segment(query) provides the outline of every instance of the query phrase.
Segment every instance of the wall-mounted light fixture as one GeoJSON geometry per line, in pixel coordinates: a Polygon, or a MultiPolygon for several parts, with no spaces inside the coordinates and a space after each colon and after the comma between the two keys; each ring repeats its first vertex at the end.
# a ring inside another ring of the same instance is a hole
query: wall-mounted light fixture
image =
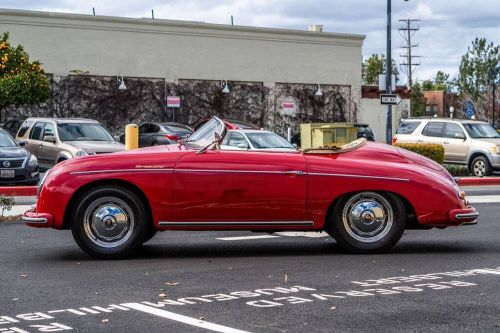
{"type": "Polygon", "coordinates": [[[119,84],[118,89],[121,90],[127,90],[127,88],[124,82],[123,76],[121,74],[119,79],[118,77],[117,80],[119,84]]]}
{"type": "Polygon", "coordinates": [[[317,83],[317,89],[315,95],[316,96],[321,96],[323,95],[322,91],[320,87],[320,85],[321,84],[317,83]]]}
{"type": "Polygon", "coordinates": [[[223,82],[221,82],[221,86],[223,89],[222,88],[222,93],[226,94],[230,93],[230,89],[229,91],[227,80],[223,80],[223,82]]]}

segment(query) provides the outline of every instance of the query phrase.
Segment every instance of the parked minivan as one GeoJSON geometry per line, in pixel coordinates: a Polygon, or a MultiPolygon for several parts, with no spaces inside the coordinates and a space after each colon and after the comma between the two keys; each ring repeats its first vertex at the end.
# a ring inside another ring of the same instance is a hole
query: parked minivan
{"type": "Polygon", "coordinates": [[[125,146],[115,140],[111,134],[98,121],[80,118],[28,118],[22,124],[16,136],[16,140],[22,140],[26,142],[26,149],[37,157],[40,167],[46,169],[62,161],[78,156],[82,156],[93,154],[109,153],[124,150],[125,146]]]}
{"type": "Polygon", "coordinates": [[[441,118],[414,118],[403,120],[392,140],[392,144],[401,143],[433,143],[443,145],[445,152],[444,163],[453,164],[466,165],[473,174],[480,177],[490,175],[496,169],[500,169],[500,136],[494,128],[489,124],[482,121],[441,118]]]}

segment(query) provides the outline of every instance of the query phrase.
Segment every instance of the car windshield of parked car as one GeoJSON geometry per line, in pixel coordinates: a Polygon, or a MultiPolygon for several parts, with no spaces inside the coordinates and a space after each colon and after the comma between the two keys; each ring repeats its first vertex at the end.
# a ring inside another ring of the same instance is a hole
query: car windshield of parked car
{"type": "Polygon", "coordinates": [[[214,117],[202,126],[195,132],[185,142],[191,145],[201,148],[206,146],[211,143],[215,141],[216,135],[217,133],[219,137],[222,136],[225,126],[223,122],[219,118],[214,117]]]}
{"type": "Polygon", "coordinates": [[[161,124],[161,125],[165,130],[167,132],[177,132],[192,131],[190,127],[180,124],[161,124]]]}
{"type": "Polygon", "coordinates": [[[471,138],[500,138],[500,136],[492,126],[488,124],[484,123],[465,123],[467,124],[463,124],[467,132],[471,138]]]}
{"type": "Polygon", "coordinates": [[[2,131],[1,133],[0,131],[0,147],[15,147],[17,146],[15,142],[11,137],[11,136],[6,133],[2,131]]]}
{"type": "Polygon", "coordinates": [[[85,123],[63,123],[58,125],[59,139],[62,141],[114,141],[113,137],[110,134],[106,129],[99,124],[85,123]]]}
{"type": "Polygon", "coordinates": [[[260,133],[254,132],[256,133],[246,133],[246,135],[253,146],[257,149],[263,149],[284,148],[288,148],[295,149],[295,147],[288,141],[277,134],[268,132],[258,132],[260,133]]]}

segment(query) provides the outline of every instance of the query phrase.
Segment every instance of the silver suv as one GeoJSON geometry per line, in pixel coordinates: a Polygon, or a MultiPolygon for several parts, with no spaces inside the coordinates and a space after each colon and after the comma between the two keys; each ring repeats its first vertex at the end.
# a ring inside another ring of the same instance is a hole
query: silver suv
{"type": "Polygon", "coordinates": [[[488,123],[479,121],[441,118],[413,118],[402,121],[397,131],[392,140],[393,144],[400,143],[427,143],[442,144],[445,150],[444,163],[466,165],[473,174],[477,176],[481,176],[490,175],[494,169],[500,169],[500,136],[494,128],[488,123]]]}
{"type": "Polygon", "coordinates": [[[109,132],[98,122],[94,120],[75,118],[62,119],[52,118],[28,118],[22,124],[16,136],[16,140],[21,140],[26,142],[26,149],[38,158],[40,167],[46,169],[62,161],[78,156],[83,156],[91,154],[109,153],[124,150],[125,148],[123,144],[117,142],[109,132]]]}

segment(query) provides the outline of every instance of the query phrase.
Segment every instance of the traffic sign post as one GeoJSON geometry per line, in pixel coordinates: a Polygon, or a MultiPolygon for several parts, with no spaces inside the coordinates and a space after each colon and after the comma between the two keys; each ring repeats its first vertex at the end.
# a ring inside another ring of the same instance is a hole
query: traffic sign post
{"type": "Polygon", "coordinates": [[[396,94],[381,94],[380,97],[380,103],[383,105],[398,105],[402,100],[400,96],[396,94]]]}

